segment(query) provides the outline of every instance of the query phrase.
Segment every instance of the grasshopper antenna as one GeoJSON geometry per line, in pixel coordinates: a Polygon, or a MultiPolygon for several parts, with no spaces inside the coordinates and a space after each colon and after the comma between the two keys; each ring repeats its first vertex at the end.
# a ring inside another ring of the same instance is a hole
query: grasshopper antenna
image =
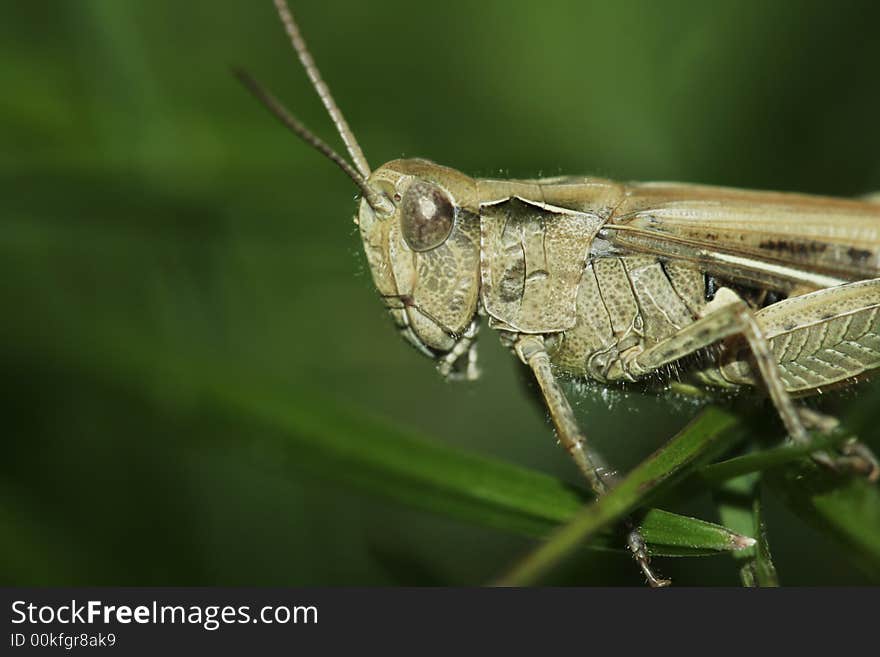
{"type": "Polygon", "coordinates": [[[357,169],[365,179],[369,177],[371,171],[363,152],[323,79],[309,51],[298,26],[285,0],[273,0],[279,16],[290,39],[291,43],[313,86],[329,114],[357,169]]]}
{"type": "Polygon", "coordinates": [[[283,106],[281,102],[247,73],[240,69],[234,69],[235,75],[242,83],[264,106],[289,129],[311,146],[335,163],[346,175],[350,177],[362,192],[370,206],[380,213],[387,214],[393,212],[393,206],[390,200],[383,194],[370,186],[367,182],[366,177],[353,167],[341,156],[312,132],[283,106]]]}

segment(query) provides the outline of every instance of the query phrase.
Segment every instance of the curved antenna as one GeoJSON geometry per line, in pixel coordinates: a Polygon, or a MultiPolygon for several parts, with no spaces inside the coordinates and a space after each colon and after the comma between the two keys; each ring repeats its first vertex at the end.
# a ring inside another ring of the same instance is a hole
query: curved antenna
{"type": "Polygon", "coordinates": [[[288,128],[307,143],[331,160],[347,175],[352,179],[362,192],[370,206],[379,212],[386,214],[394,211],[394,206],[385,195],[369,186],[365,177],[358,172],[343,158],[313,133],[284,107],[279,100],[242,69],[234,69],[234,73],[243,84],[266,108],[288,128]]]}
{"type": "Polygon", "coordinates": [[[365,178],[369,177],[371,171],[363,152],[322,78],[288,6],[285,0],[274,0],[275,7],[289,37],[296,53],[315,89],[328,112],[354,163],[361,175],[365,178]]]}

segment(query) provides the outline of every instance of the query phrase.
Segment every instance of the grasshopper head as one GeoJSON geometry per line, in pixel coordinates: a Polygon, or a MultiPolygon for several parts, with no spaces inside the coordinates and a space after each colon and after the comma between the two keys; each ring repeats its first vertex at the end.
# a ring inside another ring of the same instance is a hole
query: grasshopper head
{"type": "Polygon", "coordinates": [[[394,160],[372,172],[362,151],[315,65],[294,19],[284,0],[274,0],[277,10],[294,48],[346,147],[352,162],[347,161],[308,129],[274,97],[243,71],[236,72],[241,81],[285,126],[340,167],[362,192],[358,222],[374,281],[404,338],[426,355],[437,359],[441,374],[477,377],[475,361],[476,316],[479,288],[480,228],[475,202],[475,181],[457,171],[423,160],[394,160]]]}
{"type": "Polygon", "coordinates": [[[476,377],[473,340],[476,332],[475,320],[479,291],[479,266],[480,244],[479,219],[475,209],[475,182],[458,171],[423,160],[395,160],[384,165],[369,175],[368,184],[392,201],[389,209],[375,208],[366,197],[361,200],[358,223],[374,281],[403,337],[420,351],[439,360],[439,367],[444,374],[462,374],[466,377],[476,377]]]}

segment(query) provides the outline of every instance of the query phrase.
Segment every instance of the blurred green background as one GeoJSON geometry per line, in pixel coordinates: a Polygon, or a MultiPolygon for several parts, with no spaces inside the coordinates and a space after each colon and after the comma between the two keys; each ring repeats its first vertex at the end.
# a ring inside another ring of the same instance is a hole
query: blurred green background
{"type": "MultiPolygon", "coordinates": [[[[474,384],[444,384],[429,362],[399,340],[375,295],[352,220],[355,189],[331,164],[284,132],[230,76],[229,65],[244,65],[334,145],[333,129],[298,65],[269,1],[202,2],[79,0],[60,3],[5,3],[0,29],[0,65],[5,94],[0,107],[0,270],[3,448],[0,466],[0,580],[5,584],[480,584],[527,550],[533,542],[483,525],[411,507],[405,497],[365,494],[351,461],[341,460],[252,408],[262,394],[320,417],[362,417],[451,446],[578,481],[544,418],[524,394],[522,375],[488,330],[481,339],[482,380],[474,384]]],[[[841,195],[880,191],[880,39],[880,4],[864,2],[460,2],[308,2],[291,3],[315,56],[373,166],[400,156],[423,156],[476,175],[594,174],[620,179],[663,179],[841,195]]],[[[697,412],[687,404],[631,392],[612,399],[585,392],[577,406],[587,431],[614,464],[627,468],[661,444],[697,412]]],[[[771,545],[784,584],[846,584],[866,580],[826,539],[770,498],[766,508],[771,545]]],[[[555,583],[639,584],[641,578],[626,554],[585,552],[554,575],[555,583]]],[[[736,569],[728,557],[663,561],[659,569],[680,584],[736,584],[736,569]]],[[[830,401],[877,449],[877,385],[869,384],[830,401]]],[[[675,509],[717,521],[707,497],[675,509]]]]}

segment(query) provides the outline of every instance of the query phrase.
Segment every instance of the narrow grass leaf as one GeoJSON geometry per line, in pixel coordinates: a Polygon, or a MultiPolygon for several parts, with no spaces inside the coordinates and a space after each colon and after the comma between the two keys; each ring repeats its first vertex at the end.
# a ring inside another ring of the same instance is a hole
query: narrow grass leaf
{"type": "Polygon", "coordinates": [[[839,475],[822,468],[807,460],[802,460],[766,473],[765,477],[768,484],[794,512],[844,547],[850,559],[875,581],[880,582],[880,491],[877,486],[857,477],[839,475]]]}
{"type": "MultiPolygon", "coordinates": [[[[619,520],[644,503],[647,499],[687,473],[687,467],[708,453],[716,453],[721,445],[730,446],[736,421],[733,417],[716,409],[708,408],[666,445],[638,466],[606,496],[584,508],[566,525],[552,534],[551,538],[497,580],[497,585],[520,586],[533,584],[581,545],[602,529],[619,520]]],[[[751,539],[745,538],[739,547],[749,544],[751,539]]]]}
{"type": "MultiPolygon", "coordinates": [[[[308,390],[269,385],[258,377],[224,371],[205,363],[194,363],[185,358],[158,359],[147,353],[137,353],[129,340],[119,340],[126,347],[117,349],[113,363],[82,357],[86,352],[58,354],[69,366],[86,369],[158,404],[176,406],[175,411],[219,414],[235,424],[244,449],[263,467],[279,470],[285,477],[318,476],[412,507],[525,536],[544,538],[561,524],[569,522],[590,498],[586,493],[549,475],[444,445],[397,427],[360,409],[342,408],[308,390]],[[174,383],[174,394],[168,394],[169,381],[174,383]]],[[[669,556],[697,556],[717,554],[736,547],[736,536],[722,526],[656,509],[646,512],[642,527],[652,553],[669,556]]],[[[692,437],[723,433],[735,420],[719,410],[705,412],[683,435],[692,437]]],[[[619,533],[609,530],[600,532],[589,546],[599,549],[621,549],[624,544],[619,533]]],[[[670,445],[668,453],[684,461],[690,452],[678,443],[670,445]]],[[[665,480],[673,471],[650,470],[648,474],[665,480]]],[[[188,447],[203,450],[202,444],[188,447]]]]}
{"type": "Polygon", "coordinates": [[[735,552],[742,549],[744,544],[748,543],[748,538],[725,526],[657,509],[651,509],[640,519],[639,526],[643,536],[647,542],[652,555],[668,557],[681,556],[700,556],[725,552],[735,552]]]}
{"type": "Polygon", "coordinates": [[[714,492],[721,521],[733,529],[756,537],[754,544],[731,554],[739,569],[740,579],[745,587],[767,587],[778,586],[778,577],[770,554],[766,528],[761,511],[760,480],[757,474],[752,473],[727,481],[714,492]]]}
{"type": "Polygon", "coordinates": [[[703,481],[710,483],[718,483],[733,479],[749,473],[767,470],[805,457],[814,452],[823,450],[840,444],[849,438],[848,434],[842,433],[818,434],[808,443],[803,445],[787,444],[776,447],[755,452],[705,466],[696,473],[703,481]]]}
{"type": "Polygon", "coordinates": [[[753,514],[754,532],[757,542],[754,548],[756,552],[755,559],[755,573],[758,586],[765,587],[779,587],[779,580],[777,571],[770,552],[767,527],[763,517],[761,490],[755,497],[752,508],[753,514]]]}

